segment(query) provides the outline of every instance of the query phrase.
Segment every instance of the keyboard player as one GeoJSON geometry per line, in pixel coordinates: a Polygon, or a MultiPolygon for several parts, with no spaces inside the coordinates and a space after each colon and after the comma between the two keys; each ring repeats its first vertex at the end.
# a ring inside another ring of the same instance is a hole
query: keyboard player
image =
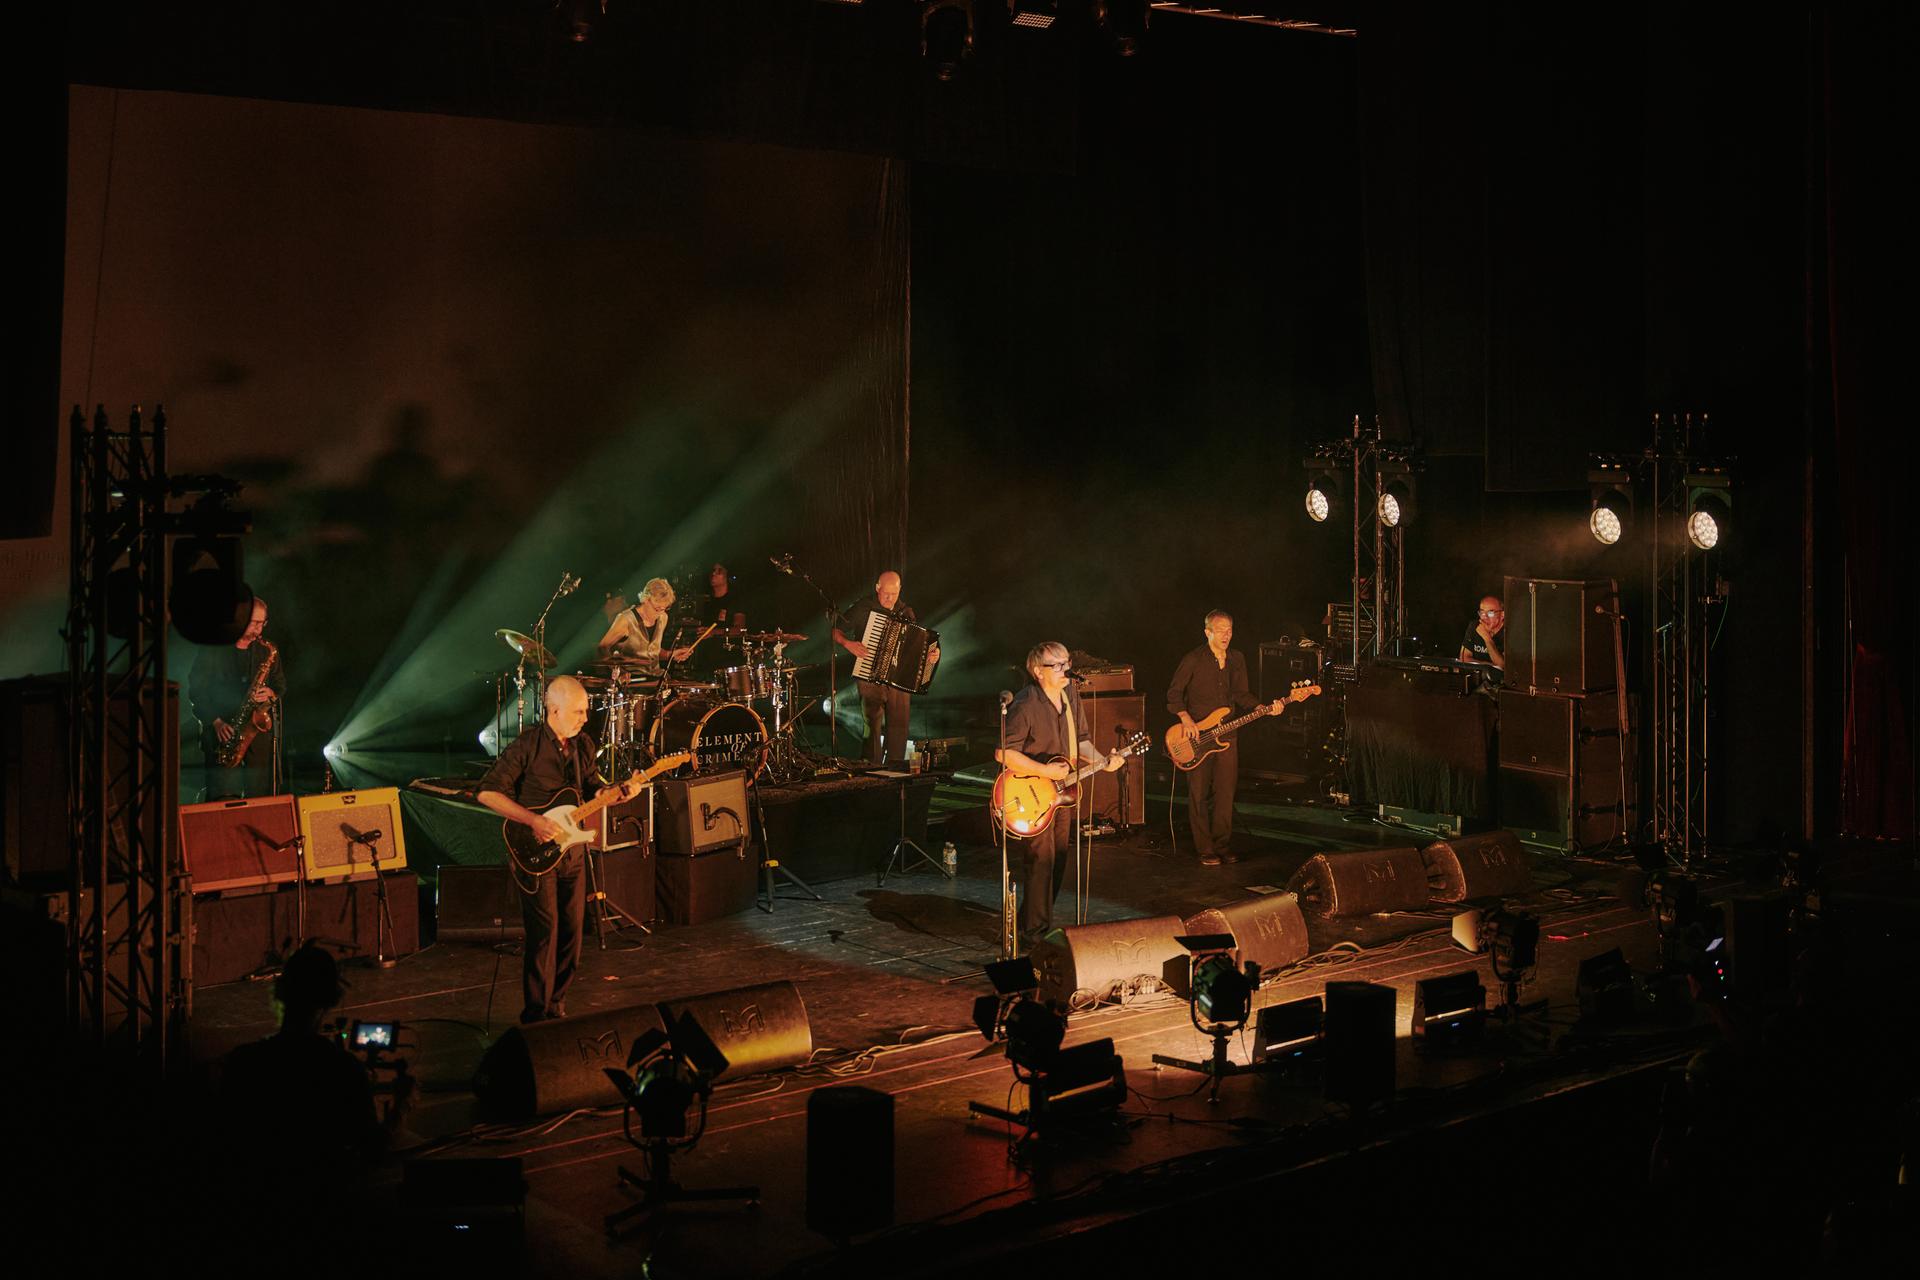
{"type": "MultiPolygon", "coordinates": [[[[865,758],[872,763],[904,763],[906,743],[909,736],[910,694],[869,680],[857,680],[866,728],[865,758]]],[[[845,616],[847,631],[835,626],[831,639],[858,660],[868,656],[861,638],[866,632],[868,619],[875,613],[889,613],[904,621],[918,623],[913,609],[902,601],[902,579],[900,573],[889,570],[879,575],[872,595],[850,607],[845,616]]],[[[937,663],[940,657],[937,644],[929,652],[930,662],[937,663]]]]}

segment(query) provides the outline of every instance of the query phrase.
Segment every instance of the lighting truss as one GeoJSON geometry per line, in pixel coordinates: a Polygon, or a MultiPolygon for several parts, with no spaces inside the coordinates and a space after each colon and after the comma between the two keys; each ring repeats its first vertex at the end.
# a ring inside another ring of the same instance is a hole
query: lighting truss
{"type": "Polygon", "coordinates": [[[136,407],[124,431],[114,429],[102,407],[89,423],[76,405],[70,420],[71,509],[69,613],[64,634],[68,645],[67,763],[70,792],[70,874],[67,897],[69,1022],[83,1042],[128,1052],[147,1065],[163,1069],[184,1046],[184,1025],[190,1006],[190,895],[173,833],[172,804],[178,779],[177,732],[167,681],[167,501],[165,413],[157,409],[148,426],[136,407]]]}

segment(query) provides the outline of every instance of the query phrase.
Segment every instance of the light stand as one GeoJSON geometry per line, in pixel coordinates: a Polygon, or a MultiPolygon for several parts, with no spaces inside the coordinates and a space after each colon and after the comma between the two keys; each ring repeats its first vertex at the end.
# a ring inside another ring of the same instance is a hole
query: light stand
{"type": "Polygon", "coordinates": [[[1022,958],[988,964],[986,971],[997,993],[976,999],[973,1020],[992,1049],[1003,1044],[1017,1082],[1028,1087],[1028,1106],[1018,1110],[970,1100],[969,1112],[1025,1129],[1013,1150],[1016,1157],[1032,1142],[1070,1120],[1096,1118],[1112,1123],[1114,1110],[1127,1096],[1123,1064],[1110,1038],[1062,1049],[1067,1022],[1063,1013],[1033,997],[1038,984],[1031,960],[1022,958]]]}
{"type": "MultiPolygon", "coordinates": [[[[594,932],[599,949],[607,950],[606,932],[610,920],[615,934],[629,927],[638,929],[644,934],[651,936],[651,929],[635,915],[618,903],[601,887],[604,869],[602,861],[605,850],[597,849],[590,842],[585,851],[588,882],[587,909],[592,916],[594,932]]],[[[610,811],[602,821],[610,825],[611,817],[610,811]]],[[[650,840],[645,847],[651,849],[650,840]]]]}
{"type": "Polygon", "coordinates": [[[645,1176],[622,1166],[617,1169],[617,1185],[640,1191],[640,1201],[604,1217],[605,1230],[618,1239],[629,1222],[673,1202],[741,1201],[751,1207],[760,1202],[759,1186],[694,1189],[681,1186],[672,1176],[671,1162],[675,1153],[691,1152],[703,1135],[713,1083],[729,1063],[690,1015],[682,1012],[671,1034],[651,1029],[634,1042],[628,1061],[629,1070],[603,1069],[624,1097],[623,1132],[628,1141],[643,1152],[645,1176]],[[690,1135],[687,1124],[687,1110],[698,1101],[700,1118],[690,1135]],[[642,1134],[636,1139],[631,1124],[638,1112],[642,1134]]]}
{"type": "Polygon", "coordinates": [[[1181,936],[1175,940],[1188,949],[1192,966],[1189,1003],[1190,1018],[1195,1028],[1212,1038],[1212,1053],[1209,1061],[1201,1062],[1155,1053],[1152,1062],[1202,1074],[1211,1078],[1207,1102],[1217,1103],[1222,1082],[1229,1076],[1255,1072],[1261,1067],[1234,1063],[1228,1057],[1228,1041],[1245,1025],[1251,1015],[1252,994],[1259,982],[1259,966],[1249,960],[1243,970],[1235,967],[1230,952],[1235,943],[1231,934],[1181,936]]]}

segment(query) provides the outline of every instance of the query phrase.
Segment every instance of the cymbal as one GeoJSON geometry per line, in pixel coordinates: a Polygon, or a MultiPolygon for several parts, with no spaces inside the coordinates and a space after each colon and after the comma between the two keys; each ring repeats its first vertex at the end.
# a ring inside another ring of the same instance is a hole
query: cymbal
{"type": "Polygon", "coordinates": [[[511,629],[504,628],[496,631],[496,637],[505,642],[510,649],[540,669],[556,665],[556,659],[551,653],[531,637],[511,629]]]}
{"type": "Polygon", "coordinates": [[[749,633],[741,638],[753,641],[767,643],[791,643],[805,641],[809,637],[803,634],[780,631],[749,633]]]}

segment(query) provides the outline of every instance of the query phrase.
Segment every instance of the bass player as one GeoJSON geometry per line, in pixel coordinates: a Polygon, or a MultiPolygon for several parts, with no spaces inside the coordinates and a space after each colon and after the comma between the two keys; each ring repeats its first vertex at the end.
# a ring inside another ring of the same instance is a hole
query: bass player
{"type": "MultiPolygon", "coordinates": [[[[1207,613],[1202,627],[1205,643],[1184,655],[1176,669],[1167,694],[1167,709],[1180,721],[1175,731],[1192,740],[1200,735],[1197,722],[1220,708],[1229,707],[1237,714],[1254,707],[1243,653],[1229,647],[1233,632],[1233,617],[1222,610],[1207,613]]],[[[1239,860],[1231,845],[1233,806],[1238,770],[1237,741],[1213,753],[1187,771],[1190,827],[1202,866],[1211,867],[1239,860]]],[[[1268,709],[1278,715],[1287,700],[1278,699],[1268,709]]]]}
{"type": "MultiPolygon", "coordinates": [[[[1058,642],[1043,642],[1028,653],[1025,667],[1031,679],[1009,706],[1005,723],[1005,751],[996,751],[996,761],[1017,776],[1045,778],[1056,783],[1070,778],[1081,765],[1103,764],[1107,772],[1119,769],[1125,763],[1122,755],[1102,756],[1089,737],[1078,694],[1071,688],[1069,651],[1058,642]]],[[[1070,845],[1072,824],[1060,820],[1018,846],[1021,852],[1021,885],[1019,893],[1019,928],[1023,953],[1052,928],[1053,905],[1064,878],[1065,864],[1058,855],[1063,846],[1070,845]]]]}

